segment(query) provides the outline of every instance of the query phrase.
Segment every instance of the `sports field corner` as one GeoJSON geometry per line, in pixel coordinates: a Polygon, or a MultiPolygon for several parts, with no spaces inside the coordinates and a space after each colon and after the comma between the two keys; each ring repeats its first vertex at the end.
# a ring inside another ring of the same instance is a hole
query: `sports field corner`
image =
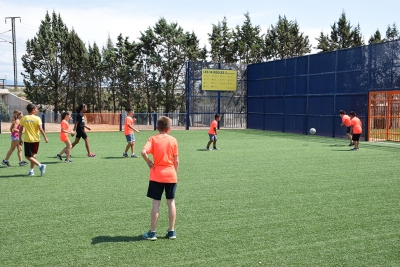
{"type": "MultiPolygon", "coordinates": [[[[72,151],[73,164],[59,162],[55,156],[62,148],[58,133],[48,133],[49,143],[41,142],[37,159],[48,166],[44,177],[35,169],[36,176],[28,178],[28,167],[17,167],[17,157],[15,152],[10,159],[11,168],[0,166],[0,198],[1,206],[0,257],[2,266],[400,266],[400,183],[398,163],[400,159],[400,146],[396,143],[385,142],[381,143],[360,142],[360,151],[350,151],[347,140],[308,135],[301,135],[253,130],[231,130],[221,129],[218,133],[218,151],[206,151],[205,146],[208,140],[207,130],[193,131],[172,130],[170,134],[178,139],[180,162],[176,197],[177,217],[176,226],[177,240],[169,240],[163,237],[168,227],[167,204],[162,200],[157,231],[158,241],[145,241],[140,236],[149,229],[151,200],[146,197],[149,169],[142,158],[122,158],[126,142],[122,132],[88,132],[92,150],[97,154],[97,158],[87,158],[83,140],[72,151]]],[[[135,135],[136,141],[135,152],[139,153],[146,141],[156,131],[144,130],[135,135]]],[[[10,146],[9,134],[0,134],[2,158],[10,146]]]]}

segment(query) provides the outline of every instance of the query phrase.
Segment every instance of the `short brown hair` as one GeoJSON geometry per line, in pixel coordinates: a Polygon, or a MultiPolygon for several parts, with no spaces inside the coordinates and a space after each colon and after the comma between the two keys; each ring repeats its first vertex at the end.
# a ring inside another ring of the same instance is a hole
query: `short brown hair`
{"type": "Polygon", "coordinates": [[[165,132],[169,129],[170,129],[171,125],[171,119],[165,116],[161,116],[157,121],[157,127],[158,131],[165,132]]]}

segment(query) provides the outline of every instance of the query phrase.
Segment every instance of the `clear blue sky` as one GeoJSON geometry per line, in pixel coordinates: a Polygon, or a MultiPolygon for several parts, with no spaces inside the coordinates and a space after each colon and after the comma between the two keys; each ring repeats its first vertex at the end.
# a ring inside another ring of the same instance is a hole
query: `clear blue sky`
{"type": "MultiPolygon", "coordinates": [[[[17,52],[18,74],[24,71],[22,65],[21,58],[25,51],[25,41],[35,36],[41,21],[45,18],[46,11],[59,13],[69,29],[74,28],[80,37],[86,44],[96,42],[98,46],[103,47],[109,35],[115,42],[117,35],[129,36],[131,40],[135,40],[140,36],[140,32],[155,25],[159,18],[164,17],[167,21],[176,22],[186,31],[194,31],[200,40],[201,47],[207,44],[207,33],[211,32],[212,24],[216,24],[226,16],[230,28],[243,24],[244,18],[244,13],[249,12],[253,25],[259,25],[264,33],[271,25],[276,23],[279,15],[298,22],[301,31],[308,35],[312,45],[316,46],[315,38],[319,36],[320,32],[329,33],[330,26],[339,19],[343,9],[352,25],[360,24],[365,43],[378,28],[384,37],[388,24],[396,23],[399,27],[400,1],[391,0],[371,1],[314,1],[308,0],[298,1],[271,1],[267,0],[247,1],[228,1],[222,0],[184,1],[176,0],[128,1],[116,0],[108,1],[80,0],[61,1],[55,0],[20,0],[6,1],[0,0],[0,78],[7,78],[9,84],[13,84],[13,66],[12,45],[5,41],[12,41],[11,26],[10,20],[4,21],[4,17],[21,17],[21,21],[16,21],[17,52]]],[[[18,83],[22,83],[22,76],[18,75],[18,83]]]]}

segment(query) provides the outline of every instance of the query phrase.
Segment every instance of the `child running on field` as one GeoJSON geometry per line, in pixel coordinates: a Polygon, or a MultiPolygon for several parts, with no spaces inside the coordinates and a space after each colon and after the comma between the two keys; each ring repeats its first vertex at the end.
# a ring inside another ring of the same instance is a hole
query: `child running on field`
{"type": "Polygon", "coordinates": [[[79,144],[80,138],[83,138],[85,142],[85,146],[87,150],[88,156],[89,157],[96,157],[96,154],[95,154],[90,151],[90,147],[89,140],[85,131],[85,128],[89,130],[89,131],[92,129],[85,125],[85,118],[83,113],[87,110],[87,108],[85,104],[80,104],[77,108],[76,110],[78,114],[76,118],[76,120],[73,131],[76,132],[76,136],[75,140],[72,144],[71,151],[78,142],[79,144]]]}
{"type": "Polygon", "coordinates": [[[14,151],[16,147],[17,148],[19,161],[19,166],[23,166],[28,164],[28,162],[22,160],[22,145],[19,144],[19,138],[20,120],[22,117],[22,112],[16,109],[13,113],[12,121],[10,129],[11,135],[11,146],[5,158],[4,160],[3,158],[2,164],[8,167],[12,167],[11,166],[9,162],[9,158],[14,151]]]}
{"type": "Polygon", "coordinates": [[[166,238],[171,239],[176,239],[175,223],[176,215],[175,198],[175,194],[177,186],[177,172],[179,163],[178,154],[178,147],[177,140],[168,134],[171,126],[171,121],[168,117],[162,116],[157,120],[157,129],[160,133],[149,138],[146,144],[141,151],[141,155],[148,165],[150,169],[150,175],[147,196],[152,199],[151,220],[150,230],[143,234],[143,238],[149,240],[157,240],[156,229],[159,213],[159,209],[163,192],[165,191],[168,209],[169,223],[169,227],[166,234],[166,238]],[[148,154],[153,154],[153,162],[149,159],[148,154]]]}
{"type": "Polygon", "coordinates": [[[220,150],[216,147],[217,137],[217,133],[218,121],[220,120],[220,116],[219,114],[215,114],[215,119],[211,122],[210,127],[208,132],[210,141],[207,143],[206,150],[213,150],[208,147],[213,143],[213,149],[216,150],[220,150]]]}
{"type": "Polygon", "coordinates": [[[23,116],[20,121],[19,138],[19,143],[20,145],[24,144],[24,149],[25,157],[29,160],[30,164],[30,170],[28,174],[30,176],[34,176],[34,165],[38,166],[42,177],[45,173],[46,169],[46,165],[40,163],[36,158],[38,152],[40,139],[39,132],[41,133],[44,138],[45,142],[48,143],[48,140],[44,131],[42,128],[42,122],[40,117],[36,116],[37,112],[37,107],[33,104],[28,104],[27,107],[28,115],[23,116]],[[23,130],[25,129],[24,143],[22,140],[23,130]]]}
{"type": "Polygon", "coordinates": [[[70,152],[72,147],[68,134],[71,134],[71,136],[74,136],[75,132],[70,130],[68,121],[69,121],[71,116],[69,112],[63,112],[61,116],[62,121],[61,122],[60,140],[65,143],[66,147],[58,154],[56,156],[61,162],[62,160],[62,156],[64,152],[66,155],[65,163],[73,163],[70,159],[70,152]]]}
{"type": "Polygon", "coordinates": [[[135,131],[140,134],[140,131],[134,128],[134,123],[137,119],[133,117],[134,113],[134,111],[130,106],[127,110],[128,114],[125,121],[124,128],[124,134],[128,143],[123,154],[124,157],[128,157],[127,151],[128,153],[129,148],[131,148],[131,157],[136,158],[138,158],[134,151],[135,142],[134,131],[135,131]]]}

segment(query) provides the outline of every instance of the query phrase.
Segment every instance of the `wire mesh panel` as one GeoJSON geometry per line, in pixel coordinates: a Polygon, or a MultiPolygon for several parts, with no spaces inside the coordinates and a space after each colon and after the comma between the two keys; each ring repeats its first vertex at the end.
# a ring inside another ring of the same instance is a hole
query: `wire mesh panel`
{"type": "MultiPolygon", "coordinates": [[[[215,114],[218,113],[221,115],[219,126],[227,128],[247,128],[247,66],[238,64],[228,63],[198,62],[188,62],[186,97],[187,97],[186,107],[187,113],[187,128],[194,127],[208,126],[213,119],[215,114]],[[235,91],[210,91],[202,89],[202,69],[237,70],[237,85],[235,91]]],[[[253,73],[253,78],[262,77],[264,73],[262,69],[257,72],[253,73]]],[[[254,87],[263,88],[263,84],[255,82],[254,87]]],[[[259,92],[253,92],[256,94],[259,92]]]]}
{"type": "Polygon", "coordinates": [[[369,118],[368,122],[369,134],[368,139],[371,141],[383,141],[387,140],[394,141],[400,141],[400,91],[395,92],[391,91],[385,92],[369,92],[369,118]]]}

